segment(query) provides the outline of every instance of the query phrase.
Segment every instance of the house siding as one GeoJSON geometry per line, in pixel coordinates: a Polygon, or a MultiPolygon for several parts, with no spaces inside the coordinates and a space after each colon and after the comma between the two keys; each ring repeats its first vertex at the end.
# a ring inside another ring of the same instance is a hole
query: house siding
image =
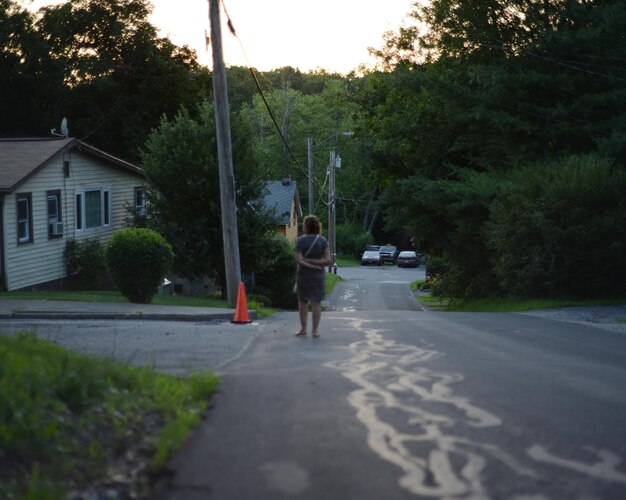
{"type": "Polygon", "coordinates": [[[295,243],[298,236],[298,224],[299,224],[296,205],[295,200],[291,203],[290,216],[290,220],[288,224],[285,229],[285,235],[289,242],[295,243]]]}
{"type": "Polygon", "coordinates": [[[142,184],[143,179],[139,176],[111,166],[101,160],[74,151],[56,157],[12,193],[5,196],[4,213],[5,272],[6,286],[9,291],[26,288],[67,277],[63,257],[66,241],[71,238],[82,239],[94,237],[105,243],[115,230],[124,226],[126,214],[124,204],[133,202],[134,187],[142,184]],[[75,191],[80,188],[106,187],[111,189],[111,222],[110,226],[75,231],[75,191]],[[16,197],[17,193],[32,193],[32,243],[17,244],[17,228],[16,197]],[[48,220],[47,193],[52,190],[61,190],[61,219],[65,228],[61,238],[48,238],[48,220]],[[64,176],[64,161],[69,161],[69,177],[64,176]]]}

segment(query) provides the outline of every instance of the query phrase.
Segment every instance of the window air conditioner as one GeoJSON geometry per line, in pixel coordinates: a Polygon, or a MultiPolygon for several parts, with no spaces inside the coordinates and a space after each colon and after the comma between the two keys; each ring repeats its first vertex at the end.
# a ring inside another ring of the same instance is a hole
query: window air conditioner
{"type": "Polygon", "coordinates": [[[63,234],[63,224],[64,223],[60,222],[49,223],[50,233],[53,236],[58,236],[63,234]]]}

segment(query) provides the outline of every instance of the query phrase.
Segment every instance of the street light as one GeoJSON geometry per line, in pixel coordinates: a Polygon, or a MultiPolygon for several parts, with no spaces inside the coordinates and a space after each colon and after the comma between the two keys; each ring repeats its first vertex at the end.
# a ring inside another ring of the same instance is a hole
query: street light
{"type": "Polygon", "coordinates": [[[316,144],[314,144],[312,138],[307,138],[308,176],[308,202],[309,214],[313,214],[314,206],[314,189],[313,180],[314,148],[323,144],[331,139],[336,138],[340,135],[350,137],[355,133],[351,131],[346,131],[333,134],[316,144]]]}

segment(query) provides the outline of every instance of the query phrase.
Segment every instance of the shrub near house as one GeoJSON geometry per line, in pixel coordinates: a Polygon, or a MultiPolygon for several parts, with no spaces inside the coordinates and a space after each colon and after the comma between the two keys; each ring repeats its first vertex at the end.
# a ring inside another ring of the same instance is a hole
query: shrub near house
{"type": "Polygon", "coordinates": [[[124,206],[143,199],[143,171],[137,167],[74,138],[49,138],[45,139],[0,139],[0,274],[8,291],[23,289],[62,287],[68,282],[64,253],[67,240],[85,241],[98,240],[103,245],[114,232],[124,226],[126,214],[124,206]]]}
{"type": "Polygon", "coordinates": [[[106,256],[110,274],[114,284],[130,302],[143,303],[149,303],[157,291],[172,263],[174,255],[171,247],[160,234],[145,228],[127,228],[117,232],[109,241],[107,248],[106,256]]]}

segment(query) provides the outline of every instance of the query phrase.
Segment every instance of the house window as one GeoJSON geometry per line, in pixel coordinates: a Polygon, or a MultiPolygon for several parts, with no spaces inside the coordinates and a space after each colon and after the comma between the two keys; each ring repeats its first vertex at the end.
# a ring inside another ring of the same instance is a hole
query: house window
{"type": "Polygon", "coordinates": [[[97,188],[95,189],[85,189],[76,192],[76,229],[81,230],[92,229],[111,225],[111,192],[110,188],[97,188]]]}
{"type": "Polygon", "coordinates": [[[82,230],[83,228],[82,215],[82,195],[83,194],[80,193],[76,194],[76,202],[75,207],[76,213],[75,217],[76,221],[76,230],[82,230]]]}
{"type": "Polygon", "coordinates": [[[61,237],[63,233],[62,225],[61,204],[61,193],[58,189],[54,191],[49,191],[46,193],[47,197],[48,228],[48,236],[51,238],[61,237]]]}
{"type": "Polygon", "coordinates": [[[17,223],[17,234],[18,244],[29,243],[33,241],[32,218],[32,198],[31,193],[24,193],[22,194],[17,194],[16,199],[17,223]]]}
{"type": "Polygon", "coordinates": [[[145,199],[145,195],[143,187],[134,187],[134,200],[135,210],[137,215],[144,216],[146,211],[145,199]]]}

